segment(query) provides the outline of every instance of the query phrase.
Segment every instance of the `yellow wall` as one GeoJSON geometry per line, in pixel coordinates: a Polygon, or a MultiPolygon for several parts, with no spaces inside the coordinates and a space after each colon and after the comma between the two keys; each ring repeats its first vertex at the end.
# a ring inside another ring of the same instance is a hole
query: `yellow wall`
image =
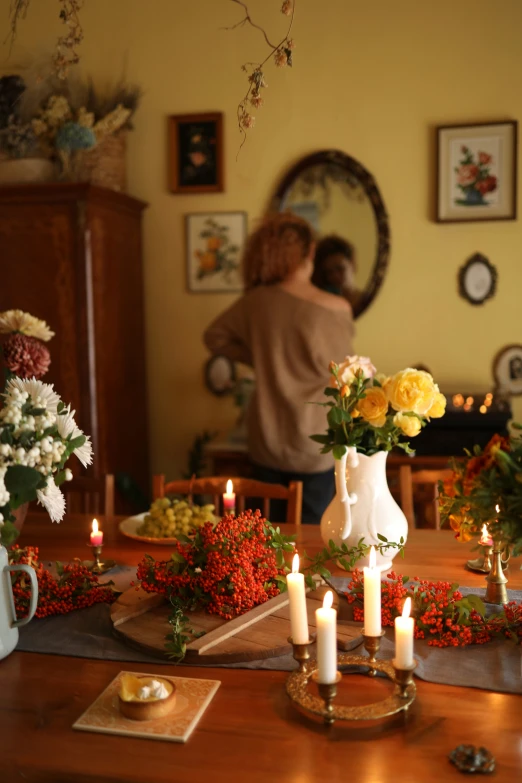
{"type": "MultiPolygon", "coordinates": [[[[443,387],[474,389],[490,386],[492,357],[503,344],[522,341],[520,294],[522,287],[522,222],[438,225],[430,219],[434,197],[435,125],[519,118],[522,101],[522,1],[513,0],[299,0],[293,36],[296,42],[294,69],[278,71],[269,66],[265,106],[257,112],[257,124],[236,163],[238,136],[234,123],[236,104],[246,87],[241,62],[261,58],[265,50],[260,34],[247,28],[228,32],[220,29],[240,19],[240,8],[225,0],[88,0],[81,13],[86,37],[81,49],[83,69],[97,78],[118,77],[125,61],[129,80],[140,81],[146,93],[130,142],[130,191],[150,203],[145,225],[145,276],[152,467],[172,475],[185,464],[186,451],[195,433],[205,428],[226,428],[237,414],[230,401],[213,398],[203,387],[202,367],[206,354],[200,338],[204,327],[232,298],[224,295],[192,295],[185,292],[183,215],[192,211],[247,209],[251,221],[261,215],[282,172],[299,157],[322,148],[338,148],[360,160],[377,180],[391,217],[392,257],[384,288],[367,314],[357,324],[357,351],[371,356],[381,370],[392,371],[417,361],[427,364],[443,387]],[[220,195],[184,196],[169,195],[166,186],[166,117],[169,113],[223,110],[226,124],[226,192],[220,195]],[[487,255],[499,270],[499,295],[483,307],[473,307],[457,296],[456,274],[460,265],[477,250],[487,255]]],[[[56,0],[33,0],[27,19],[21,23],[13,63],[50,48],[60,31],[56,0]]],[[[280,0],[249,0],[252,15],[268,24],[275,39],[284,29],[285,20],[279,13],[280,0]]],[[[0,0],[0,19],[7,21],[10,0],[0,0]]],[[[522,419],[522,406],[518,397],[517,416],[522,419]]]]}

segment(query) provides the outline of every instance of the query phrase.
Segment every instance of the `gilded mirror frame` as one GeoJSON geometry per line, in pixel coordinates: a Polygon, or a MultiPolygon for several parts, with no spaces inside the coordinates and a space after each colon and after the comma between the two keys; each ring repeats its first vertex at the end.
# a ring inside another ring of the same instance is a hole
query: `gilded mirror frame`
{"type": "Polygon", "coordinates": [[[347,182],[357,182],[363,189],[370,201],[375,217],[377,233],[377,249],[370,280],[358,305],[354,310],[354,318],[357,318],[366,311],[376,296],[383,282],[389,262],[390,250],[390,231],[388,215],[381,195],[373,176],[357,160],[338,150],[323,150],[306,156],[295,163],[280,181],[270,206],[270,211],[281,211],[289,190],[300,175],[310,167],[322,165],[337,165],[346,172],[347,182]]]}

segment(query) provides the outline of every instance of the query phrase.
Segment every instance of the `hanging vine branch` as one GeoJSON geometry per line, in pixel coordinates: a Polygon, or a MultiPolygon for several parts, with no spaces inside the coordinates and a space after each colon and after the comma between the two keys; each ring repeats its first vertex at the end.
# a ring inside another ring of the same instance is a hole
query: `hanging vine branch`
{"type": "Polygon", "coordinates": [[[276,67],[292,66],[292,53],[295,45],[290,36],[294,19],[296,0],[282,0],[281,13],[289,17],[288,29],[282,40],[274,44],[269,38],[266,30],[252,20],[247,4],[242,0],[230,0],[243,8],[245,15],[237,24],[224,29],[233,30],[248,24],[261,32],[270,51],[268,55],[260,62],[250,62],[243,64],[242,69],[247,75],[248,83],[248,88],[245,95],[238,105],[237,114],[238,128],[243,137],[240,146],[238,154],[246,140],[248,130],[255,125],[255,117],[251,114],[252,109],[259,109],[265,102],[260,92],[267,87],[263,69],[267,62],[273,58],[276,67]]]}
{"type": "MultiPolygon", "coordinates": [[[[56,49],[52,59],[54,73],[61,79],[66,79],[70,66],[78,64],[80,58],[77,49],[83,38],[83,31],[79,17],[79,12],[83,5],[84,0],[58,0],[59,8],[59,18],[66,27],[66,33],[58,38],[56,49]]],[[[17,35],[19,21],[25,19],[31,0],[11,0],[9,14],[10,30],[7,39],[12,47],[17,35]]]]}

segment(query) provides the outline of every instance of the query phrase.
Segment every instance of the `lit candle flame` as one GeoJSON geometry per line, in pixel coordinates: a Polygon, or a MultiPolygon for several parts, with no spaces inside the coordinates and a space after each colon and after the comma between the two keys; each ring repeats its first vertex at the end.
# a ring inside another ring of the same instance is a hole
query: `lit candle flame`
{"type": "Polygon", "coordinates": [[[98,521],[95,519],[93,519],[92,526],[92,531],[95,535],[96,534],[99,532],[99,528],[98,521]]]}
{"type": "Polygon", "coordinates": [[[497,515],[500,511],[500,508],[498,504],[497,504],[495,508],[497,515]]]}
{"type": "Polygon", "coordinates": [[[226,494],[233,494],[233,484],[232,480],[229,479],[227,482],[226,487],[226,494]]]}
{"type": "Polygon", "coordinates": [[[376,554],[375,547],[371,546],[370,550],[369,561],[369,567],[372,569],[376,567],[376,554]]]}
{"type": "Polygon", "coordinates": [[[323,601],[323,609],[329,609],[332,607],[333,601],[333,593],[330,589],[325,595],[323,601]]]}
{"type": "Polygon", "coordinates": [[[299,571],[300,563],[299,559],[299,555],[296,553],[293,558],[292,565],[292,573],[298,573],[299,571]]]}
{"type": "Polygon", "coordinates": [[[402,617],[405,618],[409,617],[411,612],[411,597],[408,597],[405,602],[404,605],[402,612],[402,617]]]}

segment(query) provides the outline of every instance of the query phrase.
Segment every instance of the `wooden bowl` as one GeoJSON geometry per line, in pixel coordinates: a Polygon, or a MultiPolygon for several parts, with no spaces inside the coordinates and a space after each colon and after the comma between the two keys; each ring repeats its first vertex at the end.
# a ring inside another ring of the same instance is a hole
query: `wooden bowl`
{"type": "MultiPolygon", "coordinates": [[[[155,677],[155,679],[162,683],[168,688],[172,689],[168,696],[163,699],[147,700],[137,700],[129,701],[125,700],[118,694],[120,712],[127,718],[134,720],[148,721],[164,717],[170,713],[174,707],[176,702],[176,688],[173,682],[166,678],[159,677],[155,677]]],[[[150,681],[150,677],[140,678],[145,683],[150,681]]]]}

